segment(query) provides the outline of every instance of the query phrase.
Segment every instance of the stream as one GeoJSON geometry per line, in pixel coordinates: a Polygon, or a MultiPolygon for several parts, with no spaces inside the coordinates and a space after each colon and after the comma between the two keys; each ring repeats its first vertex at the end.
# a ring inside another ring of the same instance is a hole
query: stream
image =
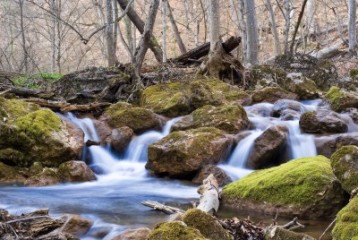
{"type": "MultiPolygon", "coordinates": [[[[0,196],[0,208],[5,208],[13,214],[19,214],[41,208],[49,208],[52,216],[59,216],[64,213],[79,214],[94,221],[93,228],[80,239],[91,240],[100,239],[109,240],[125,229],[140,227],[152,227],[157,223],[164,220],[169,216],[151,210],[141,205],[141,201],[152,200],[179,207],[186,208],[191,206],[190,202],[200,197],[196,192],[197,186],[187,182],[150,177],[144,167],[147,159],[147,147],[169,134],[171,126],[181,118],[176,118],[167,122],[162,131],[150,131],[134,138],[131,142],[124,156],[119,156],[106,146],[92,146],[84,148],[83,159],[90,159],[90,165],[97,173],[97,181],[75,184],[67,184],[45,187],[27,187],[5,186],[1,187],[0,196]]],[[[314,140],[314,136],[300,133],[298,120],[282,121],[277,118],[269,117],[265,111],[257,113],[253,105],[245,108],[251,121],[256,128],[249,131],[248,135],[237,144],[228,160],[219,166],[225,170],[232,179],[238,179],[248,174],[252,171],[246,167],[246,162],[250,155],[250,151],[256,138],[267,128],[274,125],[286,125],[289,130],[288,144],[289,154],[289,159],[317,155],[314,140]]],[[[86,140],[100,141],[91,118],[78,118],[69,112],[65,117],[84,131],[86,140]]],[[[329,223],[323,222],[311,224],[314,228],[306,230],[317,237],[321,234],[329,223]]],[[[306,110],[314,110],[319,106],[320,101],[303,102],[306,110]]],[[[257,216],[258,221],[272,221],[270,216],[257,216]]],[[[263,103],[266,111],[272,111],[273,104],[263,103]]],[[[222,216],[229,216],[233,214],[230,210],[224,210],[222,216]]],[[[350,129],[355,131],[357,126],[350,124],[350,129]]],[[[242,213],[239,215],[247,217],[249,214],[242,213]]]]}

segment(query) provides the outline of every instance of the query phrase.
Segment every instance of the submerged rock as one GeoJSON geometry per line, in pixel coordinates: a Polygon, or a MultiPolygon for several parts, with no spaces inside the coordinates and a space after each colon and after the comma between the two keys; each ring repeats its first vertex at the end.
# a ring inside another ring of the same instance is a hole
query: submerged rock
{"type": "Polygon", "coordinates": [[[349,193],[358,187],[358,147],[350,145],[351,146],[345,146],[341,148],[332,155],[331,159],[331,163],[334,173],[341,183],[343,188],[349,193]]]}
{"type": "Polygon", "coordinates": [[[283,155],[285,148],[288,135],[288,128],[285,126],[273,126],[265,130],[254,142],[252,152],[248,160],[248,166],[253,169],[259,169],[278,164],[283,160],[278,157],[281,155],[283,155]]]}
{"type": "Polygon", "coordinates": [[[156,129],[160,129],[162,124],[159,116],[154,113],[150,110],[141,107],[137,107],[127,103],[123,102],[119,102],[112,105],[105,111],[104,117],[112,128],[119,128],[127,126],[137,133],[141,133],[147,130],[156,129]]]}
{"type": "Polygon", "coordinates": [[[94,173],[89,166],[87,166],[85,162],[81,161],[70,161],[63,163],[59,166],[58,173],[60,178],[62,182],[83,182],[96,180],[96,177],[94,173]]]}
{"type": "Polygon", "coordinates": [[[286,99],[297,100],[298,98],[298,96],[294,93],[289,92],[279,87],[267,87],[260,90],[255,91],[253,95],[252,96],[252,101],[255,103],[266,102],[273,103],[281,99],[286,99]]]}
{"type": "Polygon", "coordinates": [[[324,217],[332,216],[336,213],[346,204],[347,196],[333,173],[329,159],[321,156],[296,159],[277,167],[257,171],[243,178],[224,187],[222,194],[222,204],[240,209],[250,210],[274,215],[278,214],[281,216],[297,216],[301,218],[312,219],[316,219],[324,217]]]}
{"type": "Polygon", "coordinates": [[[349,239],[354,240],[358,239],[358,197],[354,197],[348,204],[348,205],[343,208],[337,215],[337,218],[336,223],[332,231],[332,235],[334,240],[344,240],[349,239]]]}
{"type": "Polygon", "coordinates": [[[250,123],[244,108],[239,105],[223,105],[216,107],[208,105],[203,107],[196,110],[189,115],[184,117],[172,126],[172,130],[185,130],[194,128],[205,127],[214,127],[218,129],[222,130],[228,133],[234,134],[244,129],[248,128],[250,123]]]}
{"type": "Polygon", "coordinates": [[[250,99],[249,95],[238,88],[230,85],[219,80],[211,79],[204,79],[200,80],[186,81],[154,85],[149,87],[144,90],[141,96],[141,107],[150,108],[156,113],[170,117],[174,117],[189,113],[196,109],[206,105],[219,105],[230,102],[236,102],[241,104],[250,103],[250,99]]]}
{"type": "Polygon", "coordinates": [[[331,109],[335,111],[340,112],[348,110],[350,108],[358,108],[358,94],[355,92],[348,92],[340,89],[336,87],[331,87],[325,96],[326,100],[330,103],[331,109]]]}
{"type": "Polygon", "coordinates": [[[92,221],[81,217],[82,216],[72,214],[68,214],[62,217],[62,218],[65,222],[64,226],[62,227],[62,231],[66,233],[71,234],[77,236],[81,236],[88,232],[92,226],[93,224],[93,222],[92,221]]]}
{"type": "Polygon", "coordinates": [[[221,225],[216,218],[196,208],[186,211],[183,217],[183,221],[190,227],[194,228],[200,231],[201,234],[208,239],[215,240],[232,240],[233,238],[221,225]]]}
{"type": "Polygon", "coordinates": [[[299,123],[302,130],[307,133],[315,133],[319,134],[328,133],[343,133],[348,131],[348,125],[340,115],[332,111],[323,109],[319,109],[319,110],[311,112],[306,112],[302,114],[299,123]]]}
{"type": "Polygon", "coordinates": [[[206,240],[206,238],[201,234],[199,230],[195,229],[196,228],[189,227],[183,222],[178,221],[175,221],[171,222],[163,223],[157,226],[151,233],[148,238],[148,240],[206,240]]]}
{"type": "Polygon", "coordinates": [[[158,142],[149,146],[148,153],[148,161],[146,165],[146,168],[152,171],[157,175],[162,176],[167,176],[177,178],[183,178],[192,179],[201,168],[209,164],[216,164],[225,159],[231,148],[233,142],[232,138],[228,137],[221,130],[214,128],[199,128],[191,130],[173,132],[158,142]]]}

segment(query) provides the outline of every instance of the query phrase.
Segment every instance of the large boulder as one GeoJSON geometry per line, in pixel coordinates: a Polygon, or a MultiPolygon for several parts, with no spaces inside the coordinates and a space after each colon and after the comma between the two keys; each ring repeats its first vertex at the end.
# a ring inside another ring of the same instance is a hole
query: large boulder
{"type": "Polygon", "coordinates": [[[331,133],[344,133],[348,131],[348,125],[340,115],[332,111],[323,109],[318,109],[320,110],[309,112],[302,113],[299,123],[302,130],[307,133],[314,133],[318,134],[331,133]]]}
{"type": "Polygon", "coordinates": [[[150,108],[156,113],[170,117],[174,117],[189,113],[196,109],[206,105],[220,105],[229,102],[237,102],[241,104],[250,103],[250,98],[248,94],[240,90],[238,87],[232,86],[219,80],[211,79],[200,79],[202,80],[185,81],[159,84],[146,88],[141,95],[141,107],[150,108]]]}
{"type": "Polygon", "coordinates": [[[122,154],[124,153],[128,146],[131,140],[134,135],[134,133],[132,129],[128,127],[120,127],[122,128],[117,128],[112,130],[110,140],[110,144],[111,146],[117,153],[122,154]]]}
{"type": "Polygon", "coordinates": [[[254,142],[252,152],[248,160],[248,166],[253,169],[261,169],[270,166],[279,164],[283,160],[279,157],[285,150],[286,144],[288,136],[288,128],[285,126],[281,126],[277,125],[271,127],[264,131],[264,133],[259,136],[254,142]]]}
{"type": "Polygon", "coordinates": [[[294,93],[289,92],[279,87],[268,87],[255,91],[253,95],[252,96],[252,100],[254,103],[265,102],[273,103],[280,99],[286,99],[297,100],[298,98],[298,96],[294,93]]]}
{"type": "Polygon", "coordinates": [[[222,194],[222,202],[224,206],[234,207],[240,209],[256,211],[257,212],[290,217],[295,216],[308,219],[317,219],[325,217],[332,216],[340,210],[347,202],[347,197],[339,182],[333,173],[329,160],[321,155],[316,157],[310,157],[293,160],[277,167],[256,171],[243,178],[224,187],[222,194]]]}
{"type": "Polygon", "coordinates": [[[106,111],[103,118],[107,120],[109,124],[112,128],[130,127],[133,131],[137,133],[141,133],[148,130],[155,129],[160,129],[162,124],[161,123],[160,117],[150,110],[141,107],[137,107],[127,103],[123,102],[118,102],[118,103],[111,105],[106,111]]]}
{"type": "Polygon", "coordinates": [[[314,81],[311,80],[307,78],[301,73],[290,73],[288,74],[287,75],[287,81],[286,81],[282,83],[285,89],[298,95],[301,100],[315,99],[319,97],[319,91],[314,81]]]}
{"type": "Polygon", "coordinates": [[[62,227],[62,231],[76,236],[82,236],[87,233],[90,229],[92,227],[93,223],[92,221],[81,217],[82,216],[72,214],[68,214],[62,217],[62,218],[65,222],[64,226],[62,227]]]}
{"type": "Polygon", "coordinates": [[[335,111],[340,112],[348,110],[350,108],[358,108],[358,94],[355,92],[350,92],[340,89],[336,87],[331,87],[325,96],[326,100],[330,103],[331,109],[335,111]]]}
{"type": "Polygon", "coordinates": [[[225,171],[219,167],[214,165],[207,165],[202,168],[194,178],[192,181],[193,183],[198,184],[202,184],[205,179],[211,174],[213,175],[218,182],[219,186],[223,186],[228,184],[233,181],[231,179],[228,175],[227,175],[225,171]]]}
{"type": "Polygon", "coordinates": [[[334,227],[332,231],[332,235],[334,240],[346,240],[350,239],[353,240],[357,240],[358,238],[358,197],[354,197],[349,203],[349,204],[342,209],[337,215],[337,219],[334,227]]]}
{"type": "Polygon", "coordinates": [[[281,55],[276,57],[274,61],[273,65],[289,73],[302,73],[304,77],[313,80],[318,87],[323,90],[327,89],[332,86],[337,82],[338,76],[337,70],[332,61],[324,59],[318,59],[306,54],[299,54],[291,55],[285,54],[287,55],[281,55]]]}
{"type": "Polygon", "coordinates": [[[171,222],[163,223],[157,226],[150,234],[148,238],[148,240],[207,240],[200,232],[200,231],[194,228],[190,227],[187,226],[184,222],[178,221],[173,221],[171,222]]]}
{"type": "Polygon", "coordinates": [[[0,162],[0,183],[5,184],[23,184],[26,179],[25,176],[18,171],[18,169],[0,162]]]}
{"type": "Polygon", "coordinates": [[[333,153],[343,146],[352,145],[358,146],[358,133],[356,132],[352,132],[354,133],[339,134],[327,136],[320,137],[315,139],[315,146],[316,144],[318,154],[323,155],[329,158],[330,158],[333,153]]]}
{"type": "Polygon", "coordinates": [[[208,105],[203,107],[196,110],[189,115],[184,117],[173,125],[172,130],[185,130],[194,128],[205,127],[214,127],[224,131],[228,133],[234,134],[244,129],[248,128],[250,123],[244,108],[239,105],[223,105],[216,107],[208,105]]]}
{"type": "Polygon", "coordinates": [[[273,66],[267,65],[255,65],[250,71],[249,77],[248,79],[250,87],[256,89],[267,87],[278,87],[280,83],[286,82],[287,80],[287,73],[283,70],[279,68],[273,66]]]}
{"type": "Polygon", "coordinates": [[[199,230],[202,235],[208,239],[215,240],[232,240],[233,238],[229,233],[229,232],[225,230],[216,218],[201,210],[197,209],[194,208],[187,211],[185,213],[183,217],[183,221],[190,227],[192,227],[199,230]]]}
{"type": "Polygon", "coordinates": [[[279,117],[283,120],[292,120],[299,119],[302,113],[306,111],[306,109],[303,104],[299,102],[294,100],[284,99],[280,99],[274,103],[272,110],[273,110],[273,116],[275,117],[279,117]]]}
{"type": "Polygon", "coordinates": [[[87,166],[85,162],[81,161],[70,161],[63,163],[59,166],[58,173],[59,176],[62,182],[83,182],[96,180],[96,177],[94,173],[91,169],[91,168],[87,166]]]}
{"type": "Polygon", "coordinates": [[[25,185],[30,186],[43,186],[54,185],[60,183],[60,178],[58,172],[58,170],[54,168],[49,168],[45,167],[41,172],[35,175],[29,177],[24,183],[25,185]]]}
{"type": "Polygon", "coordinates": [[[350,145],[351,146],[345,146],[341,148],[332,155],[331,159],[331,163],[334,173],[341,183],[343,188],[349,193],[353,191],[354,189],[358,188],[358,147],[350,145]]]}
{"type": "Polygon", "coordinates": [[[158,142],[149,146],[148,153],[148,161],[146,165],[146,168],[152,171],[157,175],[162,176],[167,176],[177,178],[183,178],[192,179],[199,170],[206,165],[211,164],[216,164],[225,159],[231,148],[233,142],[232,138],[228,137],[221,130],[214,128],[200,128],[191,130],[173,132],[158,142]]]}

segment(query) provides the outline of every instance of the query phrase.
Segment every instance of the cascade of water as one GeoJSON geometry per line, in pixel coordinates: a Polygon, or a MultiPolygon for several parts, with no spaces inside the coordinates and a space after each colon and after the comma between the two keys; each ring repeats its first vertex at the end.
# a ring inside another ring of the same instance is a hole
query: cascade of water
{"type": "Polygon", "coordinates": [[[94,142],[99,142],[100,140],[93,122],[90,118],[84,118],[80,119],[76,117],[73,113],[70,112],[65,114],[65,117],[68,119],[83,131],[85,136],[84,137],[84,141],[86,142],[89,140],[96,141],[94,142]]]}

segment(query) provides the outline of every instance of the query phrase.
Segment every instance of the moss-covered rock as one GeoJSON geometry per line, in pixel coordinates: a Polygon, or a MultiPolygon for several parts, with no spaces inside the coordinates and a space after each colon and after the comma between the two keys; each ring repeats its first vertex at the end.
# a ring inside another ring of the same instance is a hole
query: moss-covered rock
{"type": "Polygon", "coordinates": [[[333,173],[329,159],[321,156],[297,159],[273,168],[257,171],[243,178],[224,187],[222,195],[222,204],[230,206],[245,209],[273,214],[277,213],[281,216],[292,216],[296,215],[305,218],[319,218],[334,215],[346,202],[346,196],[344,191],[333,173]]]}
{"type": "Polygon", "coordinates": [[[32,112],[40,109],[40,108],[37,104],[28,103],[24,101],[16,99],[6,99],[2,97],[0,97],[0,122],[4,122],[10,124],[14,123],[19,117],[22,117],[30,112],[32,112]]]}
{"type": "Polygon", "coordinates": [[[190,115],[186,116],[173,125],[172,130],[185,130],[194,128],[205,127],[214,127],[224,131],[228,133],[234,134],[240,131],[249,127],[249,121],[246,113],[243,107],[239,105],[222,105],[217,107],[208,105],[193,111],[190,115]]]}
{"type": "Polygon", "coordinates": [[[304,77],[302,73],[289,73],[287,76],[287,81],[283,82],[281,86],[284,86],[285,89],[298,95],[301,100],[315,99],[319,97],[319,92],[318,88],[315,83],[315,82],[305,77],[304,77]]]}
{"type": "Polygon", "coordinates": [[[148,153],[148,161],[146,165],[146,168],[152,171],[157,175],[162,176],[168,176],[176,178],[185,178],[189,179],[193,178],[198,171],[204,166],[210,164],[216,164],[225,159],[229,151],[230,151],[233,140],[224,134],[221,130],[214,128],[199,128],[191,130],[173,132],[158,142],[149,146],[148,153]]]}
{"type": "Polygon", "coordinates": [[[59,166],[58,173],[59,176],[62,182],[83,182],[96,180],[96,177],[94,173],[91,169],[91,168],[87,166],[85,162],[81,161],[70,161],[63,163],[59,166]]]}
{"type": "Polygon", "coordinates": [[[325,96],[326,99],[330,104],[332,110],[340,112],[347,110],[350,108],[358,108],[358,94],[355,92],[348,92],[340,89],[336,87],[331,87],[325,96]]]}
{"type": "Polygon", "coordinates": [[[134,106],[130,104],[123,102],[119,102],[114,104],[109,107],[105,113],[105,117],[112,128],[118,128],[126,126],[132,128],[134,132],[139,133],[147,130],[154,129],[160,129],[161,125],[161,122],[158,115],[157,115],[150,110],[143,108],[134,106]]]}
{"type": "Polygon", "coordinates": [[[194,208],[187,211],[186,212],[183,217],[183,221],[190,227],[192,227],[199,230],[202,235],[207,238],[213,240],[230,240],[234,238],[221,226],[221,225],[216,218],[198,209],[194,208]]]}
{"type": "Polygon", "coordinates": [[[333,240],[344,240],[348,239],[353,240],[358,240],[358,197],[356,197],[351,200],[349,204],[342,209],[337,215],[337,218],[335,226],[332,232],[333,240]]]}
{"type": "Polygon", "coordinates": [[[186,224],[182,222],[178,221],[172,221],[174,222],[163,223],[157,226],[151,233],[148,238],[148,240],[206,240],[206,239],[200,232],[200,231],[194,228],[186,226],[186,224]]]}
{"type": "Polygon", "coordinates": [[[252,68],[250,72],[249,83],[251,88],[259,88],[272,86],[270,87],[276,87],[281,83],[283,83],[287,81],[287,73],[283,70],[274,66],[268,65],[257,65],[252,68]]]}
{"type": "Polygon", "coordinates": [[[3,184],[7,184],[9,183],[14,184],[18,183],[20,184],[24,182],[25,181],[25,177],[21,174],[19,173],[18,169],[0,162],[0,183],[3,184]]]}
{"type": "Polygon", "coordinates": [[[252,101],[255,103],[264,102],[268,102],[273,103],[280,99],[285,99],[298,100],[298,96],[294,93],[289,92],[279,87],[268,87],[255,91],[253,95],[252,96],[252,101]]]}
{"type": "Polygon", "coordinates": [[[32,186],[45,186],[58,184],[60,181],[59,175],[58,174],[58,170],[54,168],[49,168],[45,167],[39,174],[32,176],[25,181],[25,185],[32,186]]]}
{"type": "Polygon", "coordinates": [[[175,117],[180,115],[187,114],[200,107],[207,105],[220,105],[228,102],[249,103],[250,99],[249,95],[237,88],[221,81],[212,79],[201,79],[188,82],[175,82],[151,86],[144,90],[141,96],[141,106],[143,107],[152,109],[156,113],[171,117],[175,117]]]}
{"type": "Polygon", "coordinates": [[[341,183],[343,188],[349,193],[353,190],[358,187],[358,147],[350,145],[348,146],[344,146],[338,150],[332,155],[331,159],[331,163],[334,173],[337,177],[341,183]]]}
{"type": "Polygon", "coordinates": [[[327,133],[343,133],[348,131],[348,126],[344,119],[342,119],[340,115],[332,111],[323,109],[318,109],[320,110],[314,111],[306,112],[301,115],[299,123],[300,127],[303,131],[303,132],[320,134],[327,133]]]}

